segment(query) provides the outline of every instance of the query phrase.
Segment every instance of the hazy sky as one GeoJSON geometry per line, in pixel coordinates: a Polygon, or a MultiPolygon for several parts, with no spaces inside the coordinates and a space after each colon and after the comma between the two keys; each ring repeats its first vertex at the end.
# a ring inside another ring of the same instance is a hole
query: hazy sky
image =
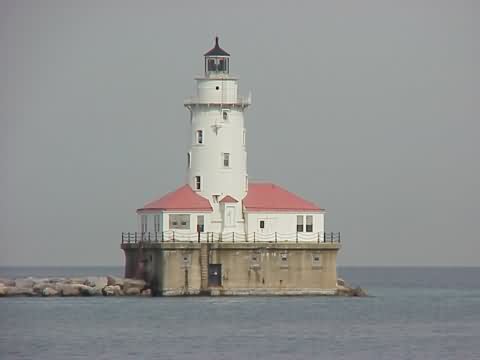
{"type": "Polygon", "coordinates": [[[221,46],[231,54],[231,72],[240,77],[241,94],[253,93],[253,105],[246,112],[249,179],[271,180],[327,208],[327,231],[341,231],[344,242],[339,258],[340,265],[480,265],[480,123],[480,20],[479,1],[297,1],[287,6],[277,1],[191,1],[40,1],[0,0],[0,265],[121,265],[124,259],[119,247],[121,231],[136,231],[135,209],[185,183],[185,156],[189,135],[188,112],[183,106],[183,99],[194,94],[194,77],[203,73],[203,53],[212,48],[214,35],[220,35],[221,46]]]}

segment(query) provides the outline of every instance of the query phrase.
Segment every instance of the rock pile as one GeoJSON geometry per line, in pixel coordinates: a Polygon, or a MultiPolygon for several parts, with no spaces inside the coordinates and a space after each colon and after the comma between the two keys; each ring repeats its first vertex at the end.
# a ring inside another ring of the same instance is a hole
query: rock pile
{"type": "Polygon", "coordinates": [[[32,278],[6,279],[0,278],[0,297],[11,296],[42,296],[46,297],[55,296],[151,296],[151,291],[147,287],[146,281],[109,276],[103,277],[65,278],[32,278]]]}
{"type": "Polygon", "coordinates": [[[368,296],[366,291],[363,289],[359,287],[352,287],[346,283],[343,279],[339,278],[337,280],[337,288],[336,295],[340,296],[344,296],[363,297],[368,296]]]}

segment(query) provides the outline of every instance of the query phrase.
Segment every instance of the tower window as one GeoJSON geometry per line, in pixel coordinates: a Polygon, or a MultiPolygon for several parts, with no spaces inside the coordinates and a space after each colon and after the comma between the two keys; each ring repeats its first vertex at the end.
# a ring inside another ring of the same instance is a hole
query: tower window
{"type": "Polygon", "coordinates": [[[224,120],[226,120],[224,121],[228,120],[228,112],[227,110],[223,110],[223,115],[222,113],[223,119],[224,120]]]}
{"type": "Polygon", "coordinates": [[[213,59],[208,59],[208,71],[216,71],[217,67],[216,68],[215,60],[213,59]]]}
{"type": "Polygon", "coordinates": [[[216,86],[216,90],[219,90],[221,88],[218,86],[216,86]]]}
{"type": "Polygon", "coordinates": [[[304,221],[303,223],[304,218],[303,215],[298,215],[297,218],[297,232],[303,232],[304,230],[304,221]]]}
{"type": "Polygon", "coordinates": [[[222,155],[223,163],[223,167],[228,167],[226,168],[230,167],[230,153],[223,153],[222,155]]]}
{"type": "Polygon", "coordinates": [[[313,232],[313,216],[309,215],[307,215],[306,218],[306,232],[313,232]]]}
{"type": "Polygon", "coordinates": [[[226,63],[224,58],[220,58],[222,59],[219,59],[218,67],[218,71],[222,71],[222,72],[226,70],[226,63]]]}
{"type": "Polygon", "coordinates": [[[260,229],[264,229],[265,227],[265,221],[263,220],[262,219],[259,223],[259,227],[260,229]]]}
{"type": "Polygon", "coordinates": [[[196,140],[197,144],[202,144],[204,143],[203,130],[197,130],[196,133],[196,140]]]}
{"type": "Polygon", "coordinates": [[[191,154],[189,151],[187,154],[187,167],[190,168],[191,168],[191,154]]]}
{"type": "Polygon", "coordinates": [[[201,190],[201,176],[195,176],[194,181],[195,179],[195,185],[194,183],[195,189],[196,190],[198,191],[201,190]]]}

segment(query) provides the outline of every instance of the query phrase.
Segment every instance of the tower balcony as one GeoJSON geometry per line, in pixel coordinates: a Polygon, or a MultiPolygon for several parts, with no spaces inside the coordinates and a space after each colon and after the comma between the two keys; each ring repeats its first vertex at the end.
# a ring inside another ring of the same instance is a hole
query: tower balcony
{"type": "Polygon", "coordinates": [[[196,96],[194,97],[190,97],[184,100],[184,106],[188,107],[196,105],[216,106],[220,105],[221,106],[225,105],[228,106],[238,106],[244,108],[250,105],[252,101],[251,96],[240,96],[233,99],[210,99],[196,96]]]}

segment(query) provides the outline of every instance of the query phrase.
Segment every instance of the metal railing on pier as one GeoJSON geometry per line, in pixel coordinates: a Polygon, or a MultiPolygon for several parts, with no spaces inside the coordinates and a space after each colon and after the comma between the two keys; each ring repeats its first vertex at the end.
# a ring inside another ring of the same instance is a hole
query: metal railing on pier
{"type": "Polygon", "coordinates": [[[340,232],[319,232],[315,233],[311,232],[281,233],[267,233],[258,232],[248,233],[226,232],[221,233],[211,232],[202,232],[192,233],[170,230],[162,232],[122,232],[121,243],[126,244],[144,242],[154,243],[169,242],[204,242],[208,243],[227,242],[231,243],[240,242],[249,242],[256,243],[265,242],[269,243],[290,242],[296,242],[339,243],[341,242],[340,232]]]}

